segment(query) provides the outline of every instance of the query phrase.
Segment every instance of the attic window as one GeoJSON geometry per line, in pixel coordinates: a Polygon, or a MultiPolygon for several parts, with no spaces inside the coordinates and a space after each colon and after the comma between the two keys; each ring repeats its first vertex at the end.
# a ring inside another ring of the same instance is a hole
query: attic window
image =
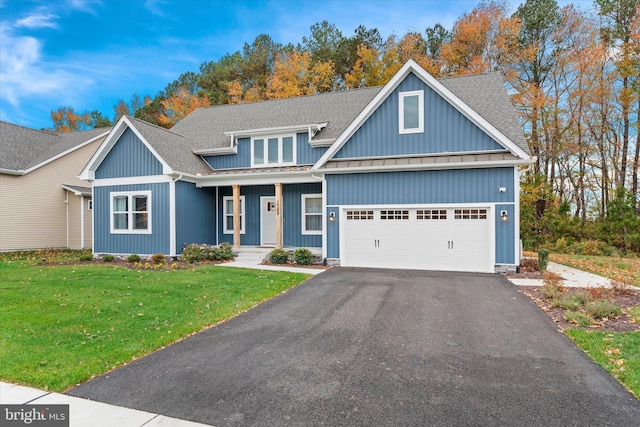
{"type": "Polygon", "coordinates": [[[403,134],[420,133],[424,132],[424,91],[420,90],[419,91],[399,92],[399,133],[403,134]]]}
{"type": "Polygon", "coordinates": [[[294,165],[296,156],[296,147],[294,135],[280,136],[253,138],[251,147],[252,151],[252,166],[262,167],[265,166],[271,166],[294,165]]]}

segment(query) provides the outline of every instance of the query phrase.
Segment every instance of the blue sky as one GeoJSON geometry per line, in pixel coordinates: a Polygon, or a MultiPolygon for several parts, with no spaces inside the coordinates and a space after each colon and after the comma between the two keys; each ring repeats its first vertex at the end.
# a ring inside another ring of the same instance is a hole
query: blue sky
{"type": "Polygon", "coordinates": [[[245,42],[251,43],[258,34],[267,33],[277,42],[298,44],[308,34],[310,26],[323,20],[333,23],[346,35],[351,35],[359,24],[378,29],[384,38],[392,34],[402,35],[409,30],[424,32],[425,27],[440,23],[449,29],[458,17],[471,10],[479,3],[475,0],[325,0],[309,1],[133,0],[0,0],[0,120],[35,128],[51,127],[50,111],[61,106],[72,106],[77,112],[98,109],[109,118],[113,118],[113,106],[120,98],[128,102],[134,93],[153,96],[185,71],[197,71],[201,63],[218,59],[225,54],[241,50],[245,42]]]}

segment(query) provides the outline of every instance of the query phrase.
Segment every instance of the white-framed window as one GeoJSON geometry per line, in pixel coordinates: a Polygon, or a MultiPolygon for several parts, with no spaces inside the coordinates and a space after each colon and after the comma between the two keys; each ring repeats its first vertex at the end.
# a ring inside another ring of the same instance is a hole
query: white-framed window
{"type": "Polygon", "coordinates": [[[323,223],[322,204],[322,194],[302,194],[302,234],[309,235],[318,234],[322,234],[323,223]]]}
{"type": "Polygon", "coordinates": [[[151,234],[151,191],[138,191],[136,192],[110,192],[110,223],[111,233],[118,234],[151,234]]]}
{"type": "Polygon", "coordinates": [[[424,91],[421,90],[417,91],[399,92],[399,133],[403,134],[420,133],[424,132],[424,91]]]}
{"type": "Polygon", "coordinates": [[[296,162],[296,140],[295,135],[286,135],[284,136],[273,136],[252,138],[251,143],[252,166],[261,167],[271,166],[294,165],[296,162]]]}
{"type": "MultiPolygon", "coordinates": [[[[234,230],[233,229],[234,214],[233,207],[233,196],[223,196],[223,234],[233,234],[234,230]]],[[[245,235],[245,196],[240,196],[240,233],[245,235]]]]}

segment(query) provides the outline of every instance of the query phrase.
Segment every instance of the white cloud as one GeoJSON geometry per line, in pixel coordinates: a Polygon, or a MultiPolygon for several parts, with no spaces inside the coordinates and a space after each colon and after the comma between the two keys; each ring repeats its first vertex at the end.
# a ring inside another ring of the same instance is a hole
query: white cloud
{"type": "Polygon", "coordinates": [[[79,10],[93,15],[97,15],[97,13],[92,6],[98,6],[103,4],[100,0],[69,0],[69,4],[72,9],[79,10]]]}
{"type": "Polygon", "coordinates": [[[27,28],[31,29],[40,28],[58,28],[57,21],[58,16],[50,13],[42,12],[37,12],[33,14],[21,19],[17,20],[14,25],[17,28],[27,28]]]}
{"type": "Polygon", "coordinates": [[[165,10],[164,12],[163,6],[168,5],[168,3],[164,0],[146,0],[144,5],[146,9],[150,11],[153,15],[161,17],[165,17],[166,15],[165,10]]]}

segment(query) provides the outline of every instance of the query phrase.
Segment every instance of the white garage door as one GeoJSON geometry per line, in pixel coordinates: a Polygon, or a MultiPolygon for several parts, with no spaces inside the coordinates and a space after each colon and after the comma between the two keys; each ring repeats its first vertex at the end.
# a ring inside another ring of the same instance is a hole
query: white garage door
{"type": "Polygon", "coordinates": [[[388,208],[378,208],[348,209],[343,211],[344,238],[342,262],[344,266],[460,271],[493,272],[493,258],[491,254],[491,217],[489,208],[388,208]]]}

